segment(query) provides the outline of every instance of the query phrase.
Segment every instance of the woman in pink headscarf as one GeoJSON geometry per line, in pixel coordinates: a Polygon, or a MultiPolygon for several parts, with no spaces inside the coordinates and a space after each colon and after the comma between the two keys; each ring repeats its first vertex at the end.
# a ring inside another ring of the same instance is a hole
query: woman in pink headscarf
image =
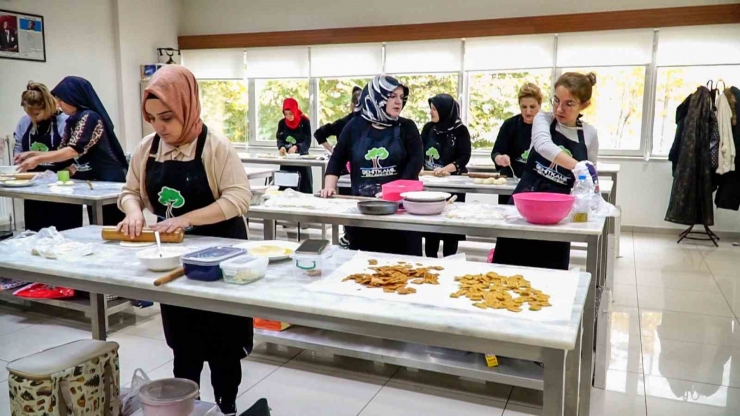
{"type": "MultiPolygon", "coordinates": [[[[142,210],[145,206],[158,217],[158,222],[150,227],[161,232],[172,232],[182,228],[187,234],[242,239],[248,239],[243,216],[247,211],[251,197],[248,179],[238,156],[228,140],[209,131],[200,118],[200,106],[197,83],[192,73],[184,67],[172,65],[159,70],[145,91],[142,108],[144,116],[152,125],[156,133],[144,138],[133,156],[125,187],[119,199],[119,207],[127,215],[118,228],[131,237],[139,235],[144,225],[142,210]]],[[[236,414],[235,402],[241,378],[240,360],[252,349],[252,319],[162,304],[161,309],[166,339],[174,354],[174,376],[199,382],[204,362],[208,361],[212,374],[212,383],[218,404],[224,414],[236,414]]]]}

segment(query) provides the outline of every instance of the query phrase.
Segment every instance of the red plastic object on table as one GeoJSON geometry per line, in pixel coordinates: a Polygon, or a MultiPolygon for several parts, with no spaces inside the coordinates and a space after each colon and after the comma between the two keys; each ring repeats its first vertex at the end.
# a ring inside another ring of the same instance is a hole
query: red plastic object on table
{"type": "Polygon", "coordinates": [[[402,200],[401,194],[406,192],[423,191],[424,187],[423,182],[418,180],[397,180],[382,185],[382,197],[384,200],[397,202],[402,200]]]}
{"type": "Polygon", "coordinates": [[[529,223],[541,225],[550,225],[557,224],[569,214],[574,203],[575,199],[572,195],[542,192],[531,192],[529,193],[521,193],[513,195],[514,202],[516,207],[519,212],[529,223]]]}
{"type": "Polygon", "coordinates": [[[20,289],[13,293],[15,297],[39,299],[57,299],[70,298],[75,296],[75,289],[52,286],[40,283],[34,283],[20,289]]]}

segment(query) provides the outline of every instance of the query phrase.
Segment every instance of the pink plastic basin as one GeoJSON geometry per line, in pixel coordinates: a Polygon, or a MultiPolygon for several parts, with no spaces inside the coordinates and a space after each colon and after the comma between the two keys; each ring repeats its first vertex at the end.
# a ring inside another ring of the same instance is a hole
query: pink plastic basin
{"type": "Polygon", "coordinates": [[[574,203],[575,199],[572,195],[541,192],[532,192],[530,193],[521,193],[513,195],[514,202],[516,207],[519,212],[529,223],[541,225],[549,225],[556,224],[566,217],[569,213],[574,203]]]}
{"type": "Polygon", "coordinates": [[[423,182],[416,180],[397,180],[382,185],[382,199],[389,201],[398,201],[402,200],[401,193],[417,191],[423,191],[424,187],[423,182]]]}

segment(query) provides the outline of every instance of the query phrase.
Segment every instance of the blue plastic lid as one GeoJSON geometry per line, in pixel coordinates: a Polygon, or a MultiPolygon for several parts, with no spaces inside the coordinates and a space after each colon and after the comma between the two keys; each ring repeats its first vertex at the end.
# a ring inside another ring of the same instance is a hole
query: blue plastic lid
{"type": "Polygon", "coordinates": [[[578,179],[580,180],[584,180],[586,179],[586,175],[579,175],[578,179]]]}
{"type": "Polygon", "coordinates": [[[246,250],[230,246],[215,246],[187,254],[182,257],[182,262],[184,263],[203,266],[217,266],[223,261],[228,259],[245,253],[246,250]]]}

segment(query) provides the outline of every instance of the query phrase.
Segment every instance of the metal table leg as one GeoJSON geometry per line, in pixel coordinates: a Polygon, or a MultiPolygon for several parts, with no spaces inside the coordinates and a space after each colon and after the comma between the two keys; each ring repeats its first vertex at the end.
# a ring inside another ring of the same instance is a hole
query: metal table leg
{"type": "Polygon", "coordinates": [[[575,346],[573,350],[567,352],[566,359],[566,377],[565,408],[565,415],[571,415],[588,416],[590,409],[579,409],[579,387],[581,360],[581,354],[583,327],[582,323],[578,333],[575,346]]]}
{"type": "Polygon", "coordinates": [[[544,374],[543,409],[542,416],[564,416],[565,402],[566,356],[566,351],[550,349],[546,349],[543,354],[544,374]]]}
{"type": "Polygon", "coordinates": [[[103,213],[103,207],[102,203],[98,202],[96,202],[93,207],[92,214],[91,223],[97,225],[104,225],[103,220],[104,222],[103,213]]]}
{"type": "Polygon", "coordinates": [[[107,333],[106,328],[106,321],[105,298],[103,294],[90,293],[90,313],[92,328],[92,333],[93,339],[100,340],[106,340],[107,333]]]}
{"type": "Polygon", "coordinates": [[[594,352],[594,339],[596,311],[595,310],[595,292],[598,279],[598,268],[599,240],[599,236],[593,236],[588,238],[587,245],[587,264],[586,271],[591,274],[591,280],[584,307],[582,345],[582,356],[580,380],[579,405],[580,409],[590,409],[590,397],[593,374],[594,352]]]}
{"type": "Polygon", "coordinates": [[[274,220],[270,220],[266,219],[264,220],[263,221],[263,232],[264,240],[275,240],[275,231],[276,221],[274,220]]]}
{"type": "Polygon", "coordinates": [[[339,243],[339,225],[335,224],[331,224],[332,238],[332,244],[334,245],[338,245],[339,243]]]}

